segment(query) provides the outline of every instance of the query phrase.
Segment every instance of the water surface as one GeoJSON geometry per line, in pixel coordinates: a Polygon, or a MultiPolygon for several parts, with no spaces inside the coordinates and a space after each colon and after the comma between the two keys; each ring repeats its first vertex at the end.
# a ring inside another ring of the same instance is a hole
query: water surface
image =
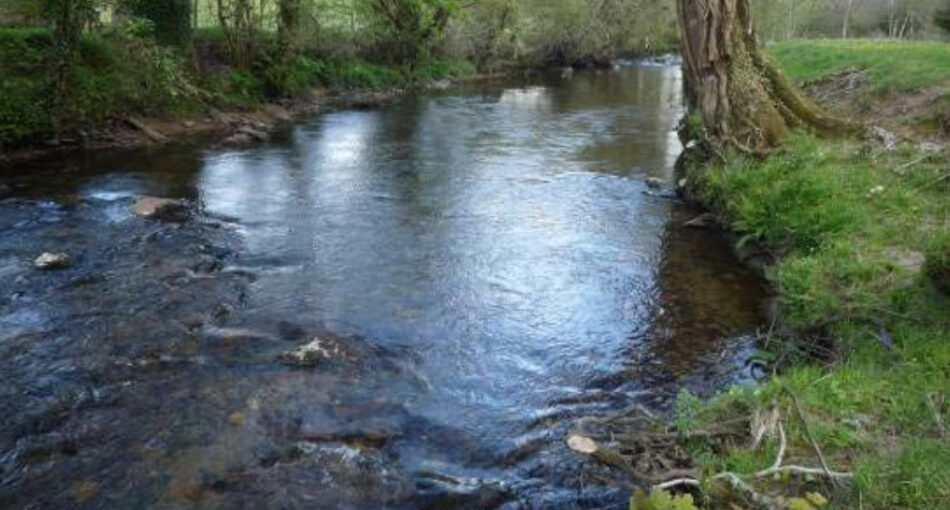
{"type": "Polygon", "coordinates": [[[335,111],[281,131],[272,142],[238,149],[199,143],[143,151],[88,154],[4,171],[13,193],[0,201],[0,441],[0,508],[624,508],[629,486],[564,447],[565,433],[575,419],[640,403],[663,410],[683,386],[705,395],[741,380],[765,297],[757,279],[737,263],[718,234],[681,227],[694,211],[647,190],[644,176],[669,179],[680,148],[674,129],[681,112],[679,68],[634,66],[614,71],[485,83],[403,99],[379,110],[335,111]],[[129,204],[140,194],[187,199],[195,214],[182,224],[134,218],[129,204]],[[329,338],[342,350],[339,359],[310,368],[283,366],[277,357],[317,337],[329,338]],[[36,272],[29,262],[43,251],[67,251],[77,263],[65,271],[36,272]]]}

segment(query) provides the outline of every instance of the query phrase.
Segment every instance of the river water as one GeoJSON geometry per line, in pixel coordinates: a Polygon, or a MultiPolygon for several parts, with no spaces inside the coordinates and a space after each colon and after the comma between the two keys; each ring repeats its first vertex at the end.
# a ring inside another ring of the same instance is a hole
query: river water
{"type": "Polygon", "coordinates": [[[3,170],[10,191],[0,204],[0,508],[288,508],[625,508],[630,484],[565,448],[565,434],[576,419],[641,403],[663,412],[683,386],[703,396],[748,379],[745,367],[767,296],[757,278],[736,262],[719,234],[681,226],[696,211],[647,189],[646,175],[669,180],[680,147],[673,128],[682,113],[680,71],[677,67],[636,65],[617,70],[488,82],[402,98],[381,109],[330,112],[282,130],[268,143],[234,149],[199,141],[145,151],[93,153],[3,170]],[[135,218],[129,207],[140,194],[186,199],[194,213],[180,223],[135,218]],[[310,368],[284,365],[279,356],[317,338],[334,347],[331,359],[310,368]],[[75,265],[60,271],[35,271],[30,261],[44,251],[67,252],[75,265]]]}

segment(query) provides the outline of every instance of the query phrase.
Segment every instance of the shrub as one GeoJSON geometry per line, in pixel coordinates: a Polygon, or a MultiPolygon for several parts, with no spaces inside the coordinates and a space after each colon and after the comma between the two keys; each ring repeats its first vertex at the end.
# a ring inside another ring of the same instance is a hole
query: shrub
{"type": "Polygon", "coordinates": [[[133,15],[151,21],[155,38],[162,44],[182,46],[188,43],[192,37],[191,26],[191,0],[124,0],[122,5],[133,15]]]}
{"type": "Polygon", "coordinates": [[[321,61],[317,61],[301,56],[296,58],[280,62],[267,69],[264,74],[267,92],[273,96],[298,96],[317,83],[326,73],[326,64],[321,61]]]}

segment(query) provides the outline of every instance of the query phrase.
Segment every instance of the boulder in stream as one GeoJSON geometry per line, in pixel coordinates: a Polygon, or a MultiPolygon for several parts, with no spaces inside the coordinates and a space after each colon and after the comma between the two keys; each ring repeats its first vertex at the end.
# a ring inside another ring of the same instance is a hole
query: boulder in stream
{"type": "Polygon", "coordinates": [[[648,188],[655,190],[662,189],[666,183],[664,179],[656,177],[647,177],[644,181],[648,188]]]}
{"type": "Polygon", "coordinates": [[[270,136],[265,130],[265,126],[258,126],[244,125],[237,129],[236,135],[245,135],[249,139],[262,142],[268,140],[270,136]]]}
{"type": "Polygon", "coordinates": [[[686,227],[700,229],[704,229],[713,228],[718,225],[718,218],[713,214],[708,212],[699,215],[683,224],[686,227]]]}
{"type": "Polygon", "coordinates": [[[135,200],[132,209],[135,215],[146,218],[174,221],[182,221],[188,217],[188,209],[186,205],[183,201],[179,200],[149,196],[141,196],[135,200]]]}
{"type": "Polygon", "coordinates": [[[69,256],[64,253],[57,253],[45,252],[40,255],[34,260],[33,264],[36,269],[45,270],[63,269],[71,266],[72,262],[69,256]]]}
{"type": "Polygon", "coordinates": [[[336,337],[327,335],[325,336],[313,336],[310,341],[294,350],[288,351],[279,355],[278,359],[282,364],[298,367],[314,367],[329,361],[340,360],[347,358],[348,350],[336,337]]]}

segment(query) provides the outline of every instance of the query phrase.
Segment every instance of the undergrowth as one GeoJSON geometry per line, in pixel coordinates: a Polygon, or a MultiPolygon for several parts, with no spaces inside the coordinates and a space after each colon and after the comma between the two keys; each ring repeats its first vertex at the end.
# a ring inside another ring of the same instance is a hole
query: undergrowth
{"type": "Polygon", "coordinates": [[[0,147],[12,147],[95,126],[133,114],[160,116],[177,116],[198,113],[209,107],[240,107],[256,105],[279,98],[304,96],[318,88],[339,92],[349,90],[379,90],[410,87],[423,83],[475,74],[475,68],[467,61],[432,59],[403,66],[387,66],[355,58],[331,58],[304,55],[278,62],[269,57],[266,44],[261,43],[251,69],[237,69],[222,63],[225,53],[223,37],[215,31],[205,30],[197,33],[193,51],[157,45],[151,38],[148,27],[132,22],[109,30],[87,33],[82,40],[79,60],[69,71],[69,93],[58,110],[53,112],[51,62],[53,45],[50,30],[0,28],[0,147]]]}

